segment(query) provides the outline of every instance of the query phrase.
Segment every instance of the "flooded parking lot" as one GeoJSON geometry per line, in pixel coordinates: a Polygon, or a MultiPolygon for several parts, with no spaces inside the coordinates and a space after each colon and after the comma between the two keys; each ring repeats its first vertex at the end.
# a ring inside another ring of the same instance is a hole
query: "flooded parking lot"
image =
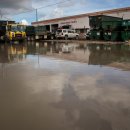
{"type": "Polygon", "coordinates": [[[7,44],[0,44],[0,130],[130,130],[130,45],[98,45],[94,44],[90,45],[84,44],[67,43],[51,42],[30,42],[23,44],[15,44],[11,45],[7,44]]]}

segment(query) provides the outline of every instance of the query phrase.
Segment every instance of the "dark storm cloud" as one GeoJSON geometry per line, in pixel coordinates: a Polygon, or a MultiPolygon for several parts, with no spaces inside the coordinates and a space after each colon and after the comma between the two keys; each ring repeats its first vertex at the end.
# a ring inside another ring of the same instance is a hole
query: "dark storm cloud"
{"type": "Polygon", "coordinates": [[[5,1],[0,1],[0,8],[4,8],[15,9],[24,8],[22,9],[27,9],[31,8],[31,0],[3,0],[5,1]]]}
{"type": "Polygon", "coordinates": [[[19,13],[25,11],[33,9],[32,8],[32,0],[3,0],[5,1],[1,0],[0,1],[0,14],[3,15],[7,15],[19,13]]]}

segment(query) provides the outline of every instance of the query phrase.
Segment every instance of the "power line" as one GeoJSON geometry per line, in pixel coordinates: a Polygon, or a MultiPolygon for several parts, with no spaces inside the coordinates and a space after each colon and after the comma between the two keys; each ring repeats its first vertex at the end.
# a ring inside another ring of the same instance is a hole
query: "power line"
{"type": "Polygon", "coordinates": [[[56,5],[58,5],[64,3],[68,1],[72,1],[70,0],[64,0],[66,1],[59,2],[52,4],[51,4],[37,8],[32,9],[28,11],[16,14],[12,15],[13,16],[19,15],[22,14],[31,12],[44,8],[50,7],[56,5]]]}
{"type": "Polygon", "coordinates": [[[1,16],[1,21],[3,17],[4,19],[8,20],[12,20],[13,19],[3,16],[1,16]]]}
{"type": "Polygon", "coordinates": [[[59,4],[66,3],[64,2],[70,1],[72,0],[67,0],[65,1],[59,2],[45,6],[43,6],[36,9],[39,9],[44,8],[52,6],[59,4]]]}

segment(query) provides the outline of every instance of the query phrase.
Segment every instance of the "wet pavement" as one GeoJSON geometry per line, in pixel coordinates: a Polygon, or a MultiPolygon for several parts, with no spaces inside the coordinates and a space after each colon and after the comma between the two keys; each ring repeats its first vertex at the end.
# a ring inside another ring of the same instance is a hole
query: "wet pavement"
{"type": "Polygon", "coordinates": [[[40,43],[28,42],[28,43],[17,45],[0,44],[0,130],[130,130],[130,45],[99,45],[73,44],[54,42],[44,42],[40,43]],[[66,47],[67,47],[72,51],[66,52],[66,47]]]}

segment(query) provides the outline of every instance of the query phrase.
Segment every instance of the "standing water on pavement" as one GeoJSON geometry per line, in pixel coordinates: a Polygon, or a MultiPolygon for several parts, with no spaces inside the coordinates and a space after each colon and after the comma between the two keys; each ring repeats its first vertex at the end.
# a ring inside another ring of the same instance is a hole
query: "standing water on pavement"
{"type": "Polygon", "coordinates": [[[23,44],[16,44],[12,45],[4,44],[0,44],[0,130],[130,130],[130,45],[101,45],[91,44],[93,45],[67,43],[51,42],[36,43],[34,42],[30,42],[23,44]]]}

